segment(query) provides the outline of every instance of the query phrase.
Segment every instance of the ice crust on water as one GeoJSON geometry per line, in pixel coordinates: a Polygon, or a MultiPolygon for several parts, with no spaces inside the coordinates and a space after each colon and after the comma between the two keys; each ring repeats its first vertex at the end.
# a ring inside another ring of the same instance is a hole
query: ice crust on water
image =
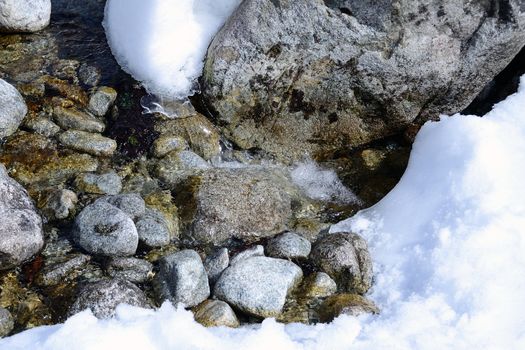
{"type": "Polygon", "coordinates": [[[109,45],[120,66],[137,80],[141,82],[149,93],[156,97],[148,100],[145,107],[168,114],[173,114],[177,112],[170,108],[170,103],[177,100],[184,101],[198,89],[197,78],[202,74],[203,62],[207,48],[213,37],[242,0],[108,0],[106,4],[104,26],[109,45]]]}
{"type": "Polygon", "coordinates": [[[113,320],[98,320],[88,311],[73,316],[62,325],[36,328],[0,341],[0,349],[117,349],[284,349],[419,349],[525,349],[525,200],[525,77],[518,92],[498,105],[483,118],[457,115],[425,124],[417,137],[406,172],[397,186],[378,204],[331,228],[332,232],[351,229],[362,234],[369,242],[377,274],[371,297],[380,305],[382,312],[379,316],[340,317],[330,324],[310,326],[297,324],[281,325],[271,318],[260,325],[237,329],[215,328],[207,329],[194,322],[190,312],[165,304],[157,311],[121,306],[113,320]]]}
{"type": "Polygon", "coordinates": [[[344,203],[352,203],[359,202],[359,200],[355,194],[344,186],[344,185],[333,170],[322,168],[314,162],[309,160],[296,165],[291,171],[291,177],[294,183],[303,190],[308,197],[317,200],[344,203]]]}

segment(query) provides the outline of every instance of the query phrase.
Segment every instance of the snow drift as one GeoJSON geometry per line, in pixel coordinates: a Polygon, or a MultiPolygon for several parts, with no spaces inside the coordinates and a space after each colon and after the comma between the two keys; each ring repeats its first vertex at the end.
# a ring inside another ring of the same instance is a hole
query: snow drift
{"type": "Polygon", "coordinates": [[[208,45],[215,34],[242,0],[108,0],[106,6],[104,24],[109,45],[119,65],[136,79],[141,82],[149,93],[157,95],[152,104],[158,103],[157,107],[166,107],[165,114],[174,113],[168,108],[170,101],[184,100],[198,90],[197,79],[202,73],[204,59],[208,45]]]}

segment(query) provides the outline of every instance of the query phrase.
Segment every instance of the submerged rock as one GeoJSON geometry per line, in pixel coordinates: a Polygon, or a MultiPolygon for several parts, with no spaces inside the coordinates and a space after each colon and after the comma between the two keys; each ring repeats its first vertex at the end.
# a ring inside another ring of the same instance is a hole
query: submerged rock
{"type": "Polygon", "coordinates": [[[190,151],[172,151],[159,161],[156,168],[157,176],[163,181],[171,185],[177,184],[196,172],[200,170],[207,170],[210,166],[206,161],[198,155],[190,151]]]}
{"type": "Polygon", "coordinates": [[[298,285],[302,278],[303,274],[301,269],[291,261],[257,256],[241,261],[225,270],[217,282],[214,289],[214,296],[219,299],[227,302],[236,308],[244,312],[257,317],[265,318],[278,316],[281,312],[284,306],[287,296],[294,287],[298,285]]]}
{"type": "Polygon", "coordinates": [[[89,110],[98,117],[102,117],[106,115],[108,111],[115,101],[117,97],[117,92],[113,88],[107,87],[100,87],[94,92],[90,98],[88,106],[89,110]]]}
{"type": "Polygon", "coordinates": [[[158,290],[161,298],[167,299],[176,304],[181,303],[186,307],[192,307],[199,304],[208,298],[210,294],[210,290],[206,271],[199,254],[192,250],[184,250],[164,257],[160,260],[158,276],[158,290]]]}
{"type": "Polygon", "coordinates": [[[65,146],[81,152],[84,152],[96,156],[112,156],[117,148],[117,142],[99,134],[76,130],[69,130],[59,135],[59,141],[65,146]]]}
{"type": "Polygon", "coordinates": [[[502,2],[445,0],[435,1],[422,0],[410,1],[335,0],[315,1],[305,0],[285,1],[245,0],[215,37],[208,50],[203,76],[201,80],[205,100],[210,110],[215,111],[225,133],[242,149],[260,148],[285,160],[299,160],[307,153],[321,157],[395,133],[415,120],[422,121],[436,117],[441,113],[452,114],[463,110],[492,78],[506,66],[525,44],[525,19],[521,0],[511,0],[502,2]]]}
{"type": "Polygon", "coordinates": [[[55,122],[61,127],[66,130],[72,129],[75,130],[80,130],[82,131],[99,133],[105,131],[105,125],[103,122],[91,115],[72,108],[65,108],[58,106],[53,109],[53,114],[55,122]]]}
{"type": "Polygon", "coordinates": [[[7,172],[4,166],[0,163],[0,266],[0,270],[12,268],[28,260],[42,249],[44,242],[42,226],[42,220],[29,196],[23,187],[14,180],[8,176],[7,172]]]}
{"type": "Polygon", "coordinates": [[[115,279],[111,280],[106,280],[87,285],[81,289],[77,298],[70,308],[69,314],[72,315],[87,309],[90,309],[97,318],[109,318],[114,316],[116,307],[121,303],[144,308],[150,308],[151,305],[144,293],[131,282],[115,279]]]}
{"type": "Polygon", "coordinates": [[[372,268],[372,261],[368,249],[366,241],[356,234],[352,233],[335,233],[328,234],[315,242],[310,257],[314,265],[326,273],[336,281],[340,291],[353,292],[360,294],[364,294],[371,288],[373,275],[372,268]]]}
{"type": "Polygon", "coordinates": [[[145,260],[129,257],[124,258],[115,258],[110,261],[107,267],[107,272],[111,277],[116,278],[122,279],[134,283],[143,283],[147,281],[153,274],[153,265],[149,262],[145,260]]]}
{"type": "Polygon", "coordinates": [[[91,258],[90,256],[81,254],[70,256],[64,261],[55,263],[44,267],[37,277],[37,284],[40,286],[52,286],[69,281],[75,278],[80,274],[79,270],[90,262],[91,258]]]}
{"type": "Polygon", "coordinates": [[[234,328],[239,327],[240,323],[231,307],[225,302],[218,300],[207,300],[193,309],[195,320],[206,327],[217,327],[222,326],[234,328]]]}
{"type": "Polygon", "coordinates": [[[239,169],[210,169],[202,174],[189,177],[181,186],[176,188],[181,218],[186,229],[185,237],[188,241],[198,244],[224,245],[233,239],[237,239],[249,243],[253,242],[265,237],[270,237],[284,231],[288,222],[292,216],[292,201],[291,196],[288,192],[288,180],[279,173],[270,169],[241,168],[239,169]]]}
{"type": "Polygon", "coordinates": [[[107,256],[127,256],[132,255],[136,252],[138,244],[138,233],[132,220],[127,214],[116,207],[107,203],[101,202],[97,202],[89,205],[78,215],[75,221],[75,226],[73,234],[74,239],[77,244],[91,254],[107,256]]]}
{"type": "Polygon", "coordinates": [[[46,218],[51,221],[56,220],[61,220],[66,219],[74,213],[76,205],[78,201],[78,197],[73,191],[66,189],[51,189],[45,193],[45,197],[43,199],[41,203],[39,201],[39,206],[46,218]]]}
{"type": "Polygon", "coordinates": [[[0,32],[35,32],[47,27],[50,21],[51,9],[51,0],[2,0],[0,3],[0,32]]]}
{"type": "Polygon", "coordinates": [[[76,178],[75,183],[76,187],[81,191],[86,193],[99,194],[104,194],[115,195],[119,193],[122,189],[122,181],[119,175],[113,171],[104,174],[86,173],[81,175],[76,178]]]}
{"type": "MultiPolygon", "coordinates": [[[[11,85],[0,78],[0,139],[12,135],[19,127],[27,113],[27,106],[21,94],[11,85]]],[[[2,9],[0,4],[0,19],[1,17],[2,9]]]]}

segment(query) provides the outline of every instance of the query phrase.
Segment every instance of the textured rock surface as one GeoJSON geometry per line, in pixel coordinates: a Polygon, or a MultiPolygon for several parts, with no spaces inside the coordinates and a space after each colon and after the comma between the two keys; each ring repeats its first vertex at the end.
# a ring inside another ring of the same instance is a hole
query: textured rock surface
{"type": "Polygon", "coordinates": [[[150,209],[146,209],[145,213],[136,220],[136,226],[140,241],[148,247],[161,247],[170,243],[173,237],[172,232],[170,232],[169,226],[167,221],[163,214],[155,210],[150,209]]]}
{"type": "Polygon", "coordinates": [[[208,169],[209,165],[205,160],[195,153],[190,151],[173,151],[169,153],[162,159],[158,163],[156,169],[157,176],[163,181],[169,184],[176,184],[182,181],[189,176],[197,171],[208,169]]]}
{"type": "Polygon", "coordinates": [[[51,7],[51,0],[0,0],[0,31],[9,32],[33,32],[38,31],[46,27],[50,23],[51,7]]]}
{"type": "Polygon", "coordinates": [[[293,232],[287,232],[274,238],[269,241],[266,247],[266,252],[268,256],[279,258],[307,258],[311,250],[311,244],[309,241],[293,232]]]}
{"type": "Polygon", "coordinates": [[[317,272],[305,278],[304,285],[304,290],[305,296],[309,297],[318,298],[322,298],[327,297],[337,292],[337,286],[335,281],[327,274],[323,272],[317,272]]]}
{"type": "MultiPolygon", "coordinates": [[[[124,212],[133,219],[134,219],[145,214],[146,210],[145,202],[139,194],[135,193],[127,193],[118,195],[106,196],[100,198],[95,202],[105,202],[110,204],[116,207],[124,212]]],[[[118,182],[120,184],[120,177],[118,182]]]]}
{"type": "Polygon", "coordinates": [[[233,141],[243,148],[261,148],[285,159],[300,159],[305,152],[318,156],[351,146],[359,145],[395,132],[417,118],[424,120],[442,113],[451,114],[464,109],[490,80],[508,64],[525,43],[525,13],[523,3],[519,0],[473,2],[469,0],[366,1],[348,0],[248,0],[243,2],[214,39],[209,48],[202,82],[205,99],[233,141]]]}
{"type": "Polygon", "coordinates": [[[243,260],[225,270],[217,282],[214,289],[214,295],[219,299],[225,301],[244,312],[259,317],[276,317],[281,313],[288,294],[300,281],[303,275],[301,269],[296,265],[289,261],[278,259],[263,257],[253,257],[249,259],[243,260]]]}
{"type": "Polygon", "coordinates": [[[116,207],[107,203],[101,202],[97,202],[88,206],[77,216],[73,235],[77,244],[91,254],[109,256],[126,256],[133,255],[136,251],[138,244],[138,234],[132,219],[125,213],[116,207]]]}
{"type": "Polygon", "coordinates": [[[209,297],[210,291],[207,275],[200,257],[194,250],[184,250],[162,258],[159,265],[158,282],[159,293],[162,299],[167,299],[174,303],[181,303],[186,307],[192,307],[198,305],[209,297]]]}
{"type": "Polygon", "coordinates": [[[181,218],[186,228],[186,238],[197,244],[211,244],[220,245],[235,238],[247,242],[252,242],[265,237],[273,236],[285,230],[285,226],[292,215],[291,202],[291,197],[287,190],[286,185],[288,180],[278,173],[268,169],[259,169],[243,168],[241,169],[215,169],[207,171],[202,175],[189,177],[179,191],[181,195],[176,200],[180,202],[181,218]]]}
{"type": "Polygon", "coordinates": [[[7,309],[3,308],[0,307],[0,338],[7,336],[10,333],[14,327],[14,322],[12,317],[10,313],[7,309]]]}
{"type": "Polygon", "coordinates": [[[91,112],[97,116],[102,117],[107,114],[108,111],[115,101],[117,97],[117,92],[113,88],[107,87],[100,87],[94,92],[89,101],[88,107],[91,112]]]}
{"type": "Polygon", "coordinates": [[[105,128],[105,124],[101,121],[93,116],[75,109],[69,109],[58,106],[53,109],[53,114],[55,122],[61,127],[66,130],[71,129],[84,131],[89,132],[103,132],[105,128]]]}
{"type": "Polygon", "coordinates": [[[257,256],[264,256],[264,247],[261,245],[256,245],[254,246],[249,248],[238,253],[230,259],[230,266],[232,266],[244,260],[257,256]]]}
{"type": "Polygon", "coordinates": [[[320,269],[329,275],[337,282],[338,288],[341,291],[355,292],[361,294],[365,293],[371,288],[373,275],[372,268],[372,261],[365,241],[355,233],[335,233],[329,234],[321,238],[314,244],[310,257],[313,263],[320,269]]]}
{"type": "Polygon", "coordinates": [[[122,187],[122,182],[120,177],[114,172],[113,171],[103,174],[88,173],[80,175],[76,179],[75,183],[78,189],[83,192],[95,194],[103,194],[116,195],[121,191],[122,187]]]}
{"type": "MultiPolygon", "coordinates": [[[[12,135],[17,129],[27,113],[27,107],[23,98],[15,88],[4,80],[0,79],[0,139],[12,135]]],[[[1,6],[0,8],[0,14],[1,12],[1,6]]]]}
{"type": "Polygon", "coordinates": [[[52,221],[55,220],[62,220],[68,218],[75,211],[75,207],[78,201],[78,197],[73,191],[66,189],[50,189],[46,194],[41,204],[39,201],[39,206],[47,219],[52,221]]]}
{"type": "Polygon", "coordinates": [[[109,156],[113,155],[117,148],[117,143],[111,139],[98,134],[75,130],[69,130],[59,135],[60,142],[65,146],[81,152],[84,152],[96,156],[109,156]]]}
{"type": "Polygon", "coordinates": [[[124,303],[129,305],[147,308],[151,306],[144,293],[137,287],[133,283],[117,279],[102,281],[85,286],[80,292],[76,300],[70,308],[69,313],[72,315],[87,309],[91,309],[94,315],[99,318],[108,318],[113,316],[116,308],[119,304],[124,303]]]}
{"type": "Polygon", "coordinates": [[[55,263],[45,267],[42,270],[38,275],[37,282],[39,286],[50,286],[57,285],[64,282],[73,277],[76,277],[76,272],[88,263],[91,259],[91,257],[87,255],[80,254],[71,256],[65,261],[55,263]]]}
{"type": "Polygon", "coordinates": [[[240,323],[231,307],[226,303],[222,301],[218,300],[207,300],[201,304],[194,309],[194,317],[196,321],[207,327],[216,327],[223,326],[230,327],[234,328],[239,327],[240,323]]]}
{"type": "Polygon", "coordinates": [[[38,214],[32,201],[22,186],[8,176],[7,172],[4,166],[0,163],[0,266],[0,270],[6,269],[19,265],[34,256],[42,247],[44,242],[43,239],[42,220],[38,214]]]}
{"type": "Polygon", "coordinates": [[[107,267],[107,272],[111,277],[116,278],[122,279],[134,283],[142,283],[148,280],[153,274],[153,265],[149,262],[145,260],[134,258],[128,257],[130,258],[115,258],[110,261],[107,267]]]}
{"type": "Polygon", "coordinates": [[[229,253],[227,248],[220,248],[211,254],[207,256],[204,262],[205,269],[208,275],[210,285],[214,285],[224,270],[228,267],[229,263],[229,253]]]}

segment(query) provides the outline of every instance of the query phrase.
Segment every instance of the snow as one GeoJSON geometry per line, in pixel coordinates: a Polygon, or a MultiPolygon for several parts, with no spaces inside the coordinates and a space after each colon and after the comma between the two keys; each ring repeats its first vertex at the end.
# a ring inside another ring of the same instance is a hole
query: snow
{"type": "MultiPolygon", "coordinates": [[[[238,0],[108,0],[106,6],[104,24],[109,45],[120,66],[137,80],[141,82],[149,93],[156,95],[158,103],[168,106],[171,100],[184,100],[199,88],[195,81],[201,74],[207,48],[213,37],[241,1],[238,0]]],[[[174,112],[167,109],[166,113],[174,112]]]]}
{"type": "Polygon", "coordinates": [[[355,194],[344,186],[334,171],[329,169],[323,169],[313,161],[309,160],[299,164],[294,167],[291,172],[291,178],[296,185],[302,189],[307,196],[313,199],[324,201],[344,203],[354,203],[359,201],[355,194]]]}
{"type": "Polygon", "coordinates": [[[525,349],[525,186],[525,76],[519,92],[498,105],[483,118],[457,115],[425,124],[416,139],[407,170],[398,185],[378,204],[331,228],[331,233],[351,229],[367,238],[375,265],[376,281],[370,296],[381,308],[381,315],[356,318],[344,316],[327,325],[281,325],[270,318],[261,325],[233,329],[217,328],[207,329],[194,322],[190,312],[165,304],[157,311],[120,306],[116,319],[98,320],[88,311],[73,316],[62,325],[36,328],[0,341],[0,349],[192,349],[423,349],[525,349]]]}

